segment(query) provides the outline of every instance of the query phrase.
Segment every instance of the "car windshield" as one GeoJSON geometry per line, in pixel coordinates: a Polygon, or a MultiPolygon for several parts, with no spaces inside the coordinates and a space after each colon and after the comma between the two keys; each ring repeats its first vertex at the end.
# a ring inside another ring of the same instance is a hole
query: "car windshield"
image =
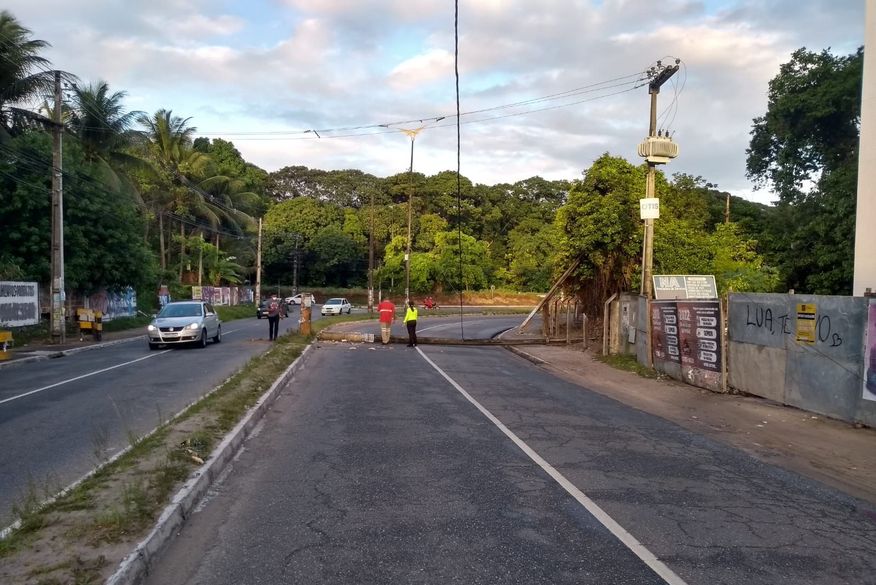
{"type": "Polygon", "coordinates": [[[202,316],[202,309],[200,304],[194,303],[188,303],[186,304],[169,304],[164,307],[158,315],[158,317],[187,317],[202,316]]]}
{"type": "Polygon", "coordinates": [[[342,300],[338,298],[335,298],[327,300],[325,304],[330,305],[342,304],[342,300]]]}

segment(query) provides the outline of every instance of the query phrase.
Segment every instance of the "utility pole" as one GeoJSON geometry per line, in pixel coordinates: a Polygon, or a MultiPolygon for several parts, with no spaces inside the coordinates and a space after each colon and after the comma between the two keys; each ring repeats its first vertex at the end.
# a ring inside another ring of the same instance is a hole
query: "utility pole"
{"type": "Polygon", "coordinates": [[[375,190],[371,188],[370,209],[369,249],[368,274],[368,309],[369,315],[373,315],[374,305],[374,288],[373,283],[374,261],[374,208],[375,190]]]}
{"type": "Polygon", "coordinates": [[[54,123],[52,127],[53,157],[52,180],[52,202],[51,273],[51,321],[50,326],[52,338],[57,338],[62,345],[66,340],[65,316],[64,230],[63,222],[62,141],[62,117],[61,80],[60,71],[54,71],[54,123]]]}
{"type": "Polygon", "coordinates": [[[293,254],[293,294],[298,294],[299,290],[298,282],[299,258],[299,244],[300,234],[296,233],[294,237],[295,247],[293,254]]]}
{"type": "MultiPolygon", "coordinates": [[[[646,181],[646,199],[655,199],[656,165],[665,163],[678,155],[678,148],[668,136],[658,136],[656,127],[657,113],[657,96],[662,85],[672,77],[679,69],[678,60],[675,65],[663,66],[659,60],[656,67],[652,67],[648,72],[649,79],[650,111],[649,134],[645,141],[639,145],[639,155],[645,157],[648,165],[646,181]]],[[[651,216],[645,220],[645,228],[643,250],[643,272],[641,294],[650,299],[652,291],[653,253],[653,238],[654,220],[651,216]]]]}
{"type": "Polygon", "coordinates": [[[259,221],[259,225],[257,245],[257,255],[256,278],[256,282],[255,297],[254,301],[257,307],[261,299],[261,259],[262,237],[262,219],[260,216],[259,221]]]}

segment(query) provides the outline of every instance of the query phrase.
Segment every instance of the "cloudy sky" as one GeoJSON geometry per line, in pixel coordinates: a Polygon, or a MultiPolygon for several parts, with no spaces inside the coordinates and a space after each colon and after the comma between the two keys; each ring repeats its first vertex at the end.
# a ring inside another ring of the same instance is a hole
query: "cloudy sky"
{"type": "MultiPolygon", "coordinates": [[[[128,109],[150,112],[163,107],[190,119],[200,135],[230,139],[249,161],[269,171],[294,164],[323,169],[357,168],[381,177],[408,170],[411,140],[400,129],[427,126],[415,139],[414,170],[429,174],[456,168],[454,0],[5,0],[2,5],[38,38],[53,45],[45,54],[55,67],[75,74],[84,82],[107,80],[112,90],[126,90],[128,109]]],[[[754,190],[745,176],[745,155],[752,118],[765,113],[767,84],[797,47],[849,54],[864,42],[864,0],[459,0],[459,55],[462,174],[478,183],[512,182],[537,175],[550,179],[575,179],[604,151],[638,162],[636,147],[648,131],[649,96],[640,74],[659,61],[682,64],[679,71],[663,88],[658,101],[659,127],[671,132],[682,154],[662,170],[698,175],[733,193],[766,203],[773,199],[768,192],[754,190]]]]}

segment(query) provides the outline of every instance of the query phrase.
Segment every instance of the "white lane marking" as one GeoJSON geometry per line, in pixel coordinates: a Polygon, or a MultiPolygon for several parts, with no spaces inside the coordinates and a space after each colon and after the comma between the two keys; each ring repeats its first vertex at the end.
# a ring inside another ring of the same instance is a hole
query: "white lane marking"
{"type": "MultiPolygon", "coordinates": [[[[106,368],[85,374],[69,379],[65,380],[40,388],[29,391],[25,393],[0,400],[0,404],[2,404],[53,388],[59,386],[85,378],[121,367],[164,354],[173,350],[169,348],[161,352],[153,353],[143,357],[106,368]]],[[[234,333],[240,331],[240,328],[222,332],[223,337],[234,333]]]]}
{"type": "Polygon", "coordinates": [[[153,353],[140,358],[88,373],[52,384],[47,386],[29,391],[25,393],[1,400],[0,403],[1,404],[15,400],[59,386],[118,368],[148,359],[172,351],[171,349],[167,349],[157,353],[153,353]]]}
{"type": "Polygon", "coordinates": [[[654,571],[669,585],[687,585],[685,581],[670,569],[624,528],[612,518],[597,504],[581,491],[564,476],[547,462],[476,400],[417,347],[417,351],[423,358],[428,363],[458,391],[509,438],[532,460],[537,464],[574,498],[630,550],[654,571]]]}

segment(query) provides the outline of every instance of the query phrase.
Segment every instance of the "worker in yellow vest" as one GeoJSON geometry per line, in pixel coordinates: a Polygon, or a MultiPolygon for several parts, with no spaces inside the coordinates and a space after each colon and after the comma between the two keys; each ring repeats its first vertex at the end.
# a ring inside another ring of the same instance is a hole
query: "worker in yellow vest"
{"type": "Polygon", "coordinates": [[[416,329],[418,313],[415,303],[411,300],[409,300],[404,319],[404,322],[407,328],[409,339],[408,347],[416,347],[417,343],[416,329]]]}

